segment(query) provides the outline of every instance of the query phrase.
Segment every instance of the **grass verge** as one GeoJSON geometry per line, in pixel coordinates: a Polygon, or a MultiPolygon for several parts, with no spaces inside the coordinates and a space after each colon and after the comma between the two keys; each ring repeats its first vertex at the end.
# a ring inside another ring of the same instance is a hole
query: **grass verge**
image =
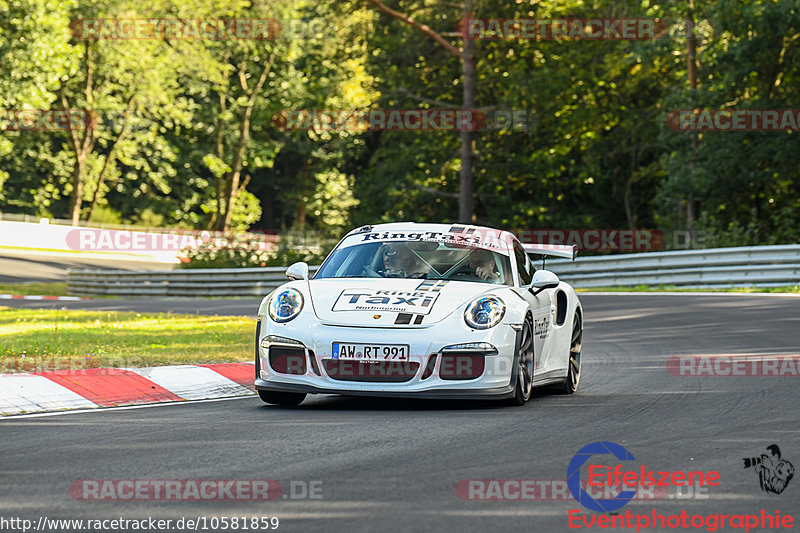
{"type": "Polygon", "coordinates": [[[39,283],[22,283],[0,284],[0,294],[26,295],[61,296],[67,296],[67,282],[41,282],[39,283]]]}
{"type": "Polygon", "coordinates": [[[91,311],[48,309],[19,309],[0,307],[0,373],[11,372],[114,367],[130,367],[251,361],[253,353],[255,319],[244,317],[229,317],[105,311],[91,311]]]}
{"type": "Polygon", "coordinates": [[[661,285],[656,287],[647,285],[640,285],[633,287],[577,288],[576,292],[661,292],[665,291],[676,292],[722,292],[745,293],[796,293],[800,294],[800,285],[773,287],[743,287],[721,288],[705,288],[693,289],[676,287],[671,285],[661,285]]]}

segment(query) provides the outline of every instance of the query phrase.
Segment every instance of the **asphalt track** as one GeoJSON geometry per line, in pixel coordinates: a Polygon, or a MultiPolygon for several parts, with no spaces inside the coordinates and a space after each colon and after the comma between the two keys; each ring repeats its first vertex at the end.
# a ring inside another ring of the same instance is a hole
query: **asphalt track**
{"type": "MultiPolygon", "coordinates": [[[[524,407],[501,407],[494,404],[311,397],[297,410],[265,406],[256,398],[53,416],[0,419],[0,517],[99,518],[278,516],[282,531],[532,531],[541,532],[568,531],[568,511],[581,508],[575,501],[463,501],[456,496],[455,485],[465,479],[564,479],[570,458],[584,445],[600,440],[616,442],[626,447],[647,470],[719,471],[722,483],[698,497],[629,502],[620,512],[678,514],[683,510],[698,515],[773,512],[800,515],[800,472],[781,495],[762,493],[754,469],[743,469],[742,457],[760,456],[771,443],[779,444],[785,458],[800,468],[800,377],[676,377],[665,371],[668,356],[694,354],[799,353],[800,298],[757,295],[582,295],[586,316],[583,374],[579,393],[569,396],[539,394],[524,407]],[[74,479],[118,479],[275,479],[288,488],[290,482],[322,481],[322,499],[263,502],[78,502],[67,491],[74,479]]],[[[240,300],[236,313],[251,314],[253,301],[240,300]]],[[[213,310],[221,301],[209,300],[195,307],[213,310]]]]}

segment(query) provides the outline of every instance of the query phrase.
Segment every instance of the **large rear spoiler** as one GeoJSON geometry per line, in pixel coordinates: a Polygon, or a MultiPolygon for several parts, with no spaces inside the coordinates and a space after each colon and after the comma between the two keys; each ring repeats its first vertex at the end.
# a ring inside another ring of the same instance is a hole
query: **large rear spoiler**
{"type": "Polygon", "coordinates": [[[575,245],[561,245],[539,244],[524,244],[523,242],[522,246],[526,253],[534,255],[552,256],[566,258],[574,261],[578,253],[578,247],[575,245]]]}

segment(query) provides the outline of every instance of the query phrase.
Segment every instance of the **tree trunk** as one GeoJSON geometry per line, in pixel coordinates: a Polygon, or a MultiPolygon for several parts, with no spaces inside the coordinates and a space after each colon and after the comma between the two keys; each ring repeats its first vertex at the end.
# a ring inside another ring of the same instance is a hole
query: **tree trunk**
{"type": "Polygon", "coordinates": [[[232,216],[238,194],[242,168],[245,155],[250,136],[250,123],[253,107],[249,106],[245,109],[240,126],[239,144],[230,176],[227,181],[224,193],[226,207],[221,229],[228,232],[232,220],[232,216]]]}
{"type": "MultiPolygon", "coordinates": [[[[72,175],[72,183],[73,187],[70,205],[70,214],[72,226],[77,226],[80,220],[83,198],[85,171],[88,155],[93,151],[94,141],[94,123],[86,124],[81,139],[76,128],[70,127],[68,132],[70,141],[75,154],[75,164],[72,175]]],[[[90,110],[93,104],[93,74],[92,49],[88,41],[85,44],[84,64],[85,72],[85,85],[84,89],[86,105],[90,110]]],[[[62,104],[65,110],[69,109],[69,103],[62,85],[59,91],[62,104]]]]}
{"type": "MultiPolygon", "coordinates": [[[[225,96],[221,91],[218,93],[219,105],[219,111],[215,123],[216,134],[215,153],[216,157],[222,162],[224,155],[223,126],[224,127],[222,116],[227,109],[225,96]]],[[[208,224],[208,229],[216,229],[220,219],[224,214],[223,209],[224,209],[222,197],[223,185],[223,176],[214,175],[216,208],[208,224]]]]}
{"type": "MultiPolygon", "coordinates": [[[[258,80],[253,89],[249,91],[248,98],[240,123],[239,138],[237,150],[229,177],[225,181],[224,198],[225,210],[224,217],[219,220],[218,229],[229,231],[236,200],[240,192],[240,179],[247,148],[250,138],[251,121],[257,97],[268,77],[275,59],[274,49],[264,67],[258,80]]],[[[239,69],[239,75],[243,90],[248,91],[244,66],[239,69]]]]}
{"type": "MultiPolygon", "coordinates": [[[[687,72],[691,95],[691,103],[693,107],[697,105],[697,91],[698,87],[697,83],[696,66],[696,45],[694,33],[694,0],[689,0],[687,15],[687,72]]],[[[686,208],[685,229],[688,235],[687,247],[692,249],[692,241],[691,234],[696,216],[696,209],[694,195],[692,190],[689,190],[686,200],[686,208]]],[[[693,182],[694,178],[695,161],[698,145],[698,134],[691,131],[691,153],[689,161],[690,172],[693,182]]]]}
{"type": "MultiPolygon", "coordinates": [[[[472,130],[462,130],[460,134],[461,148],[460,146],[461,167],[459,177],[459,223],[473,223],[474,215],[474,191],[475,187],[474,168],[474,149],[475,135],[472,130]]],[[[470,110],[475,110],[475,83],[476,79],[475,58],[475,49],[474,40],[465,37],[463,48],[461,53],[463,78],[463,109],[470,110]]],[[[464,21],[473,17],[474,0],[465,0],[464,7],[464,21]]]]}
{"type": "Polygon", "coordinates": [[[638,218],[635,211],[634,206],[633,183],[634,185],[635,174],[638,162],[637,152],[635,149],[631,155],[631,162],[630,173],[625,187],[624,198],[624,205],[628,229],[633,230],[636,228],[638,218]]]}
{"type": "Polygon", "coordinates": [[[73,188],[71,200],[70,204],[71,222],[73,226],[77,226],[80,220],[84,180],[84,174],[86,158],[85,154],[78,152],[76,155],[76,162],[74,167],[72,180],[73,188]]]}
{"type": "MultiPolygon", "coordinates": [[[[459,50],[445,39],[442,35],[436,32],[426,25],[419,22],[410,16],[388,7],[379,0],[366,0],[375,5],[381,11],[407,24],[431,38],[461,60],[463,76],[463,109],[475,109],[475,84],[476,78],[474,41],[465,37],[463,49],[459,50]]],[[[460,148],[461,168],[459,175],[459,223],[472,223],[474,219],[474,147],[475,134],[471,131],[461,131],[460,136],[461,144],[460,148]]],[[[465,0],[463,6],[463,21],[473,17],[475,0],[465,0]]]]}
{"type": "Polygon", "coordinates": [[[108,154],[105,159],[99,175],[97,184],[92,196],[88,209],[87,220],[91,219],[93,213],[100,196],[104,183],[106,172],[109,166],[114,159],[116,150],[119,144],[124,138],[127,132],[129,118],[135,104],[135,91],[128,100],[124,114],[124,121],[119,134],[113,142],[108,154]]]}
{"type": "MultiPolygon", "coordinates": [[[[306,159],[301,170],[298,174],[299,180],[298,188],[300,193],[296,213],[294,226],[295,230],[302,234],[305,230],[306,217],[307,213],[305,195],[306,197],[307,189],[309,184],[310,166],[312,162],[311,159],[306,159]]],[[[312,190],[310,194],[314,194],[312,190]]]]}

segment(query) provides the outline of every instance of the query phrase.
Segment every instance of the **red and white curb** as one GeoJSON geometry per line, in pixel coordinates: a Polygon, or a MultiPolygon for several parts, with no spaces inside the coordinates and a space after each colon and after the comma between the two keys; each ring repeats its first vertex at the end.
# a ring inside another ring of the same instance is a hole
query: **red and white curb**
{"type": "Polygon", "coordinates": [[[253,395],[254,363],[222,363],[202,365],[189,365],[120,369],[90,369],[11,374],[0,374],[0,415],[10,415],[73,409],[85,409],[189,400],[213,399],[249,395],[253,395]]]}
{"type": "Polygon", "coordinates": [[[32,300],[65,301],[78,301],[86,299],[81,297],[73,296],[52,296],[30,295],[22,295],[0,294],[0,300],[32,300]]]}

